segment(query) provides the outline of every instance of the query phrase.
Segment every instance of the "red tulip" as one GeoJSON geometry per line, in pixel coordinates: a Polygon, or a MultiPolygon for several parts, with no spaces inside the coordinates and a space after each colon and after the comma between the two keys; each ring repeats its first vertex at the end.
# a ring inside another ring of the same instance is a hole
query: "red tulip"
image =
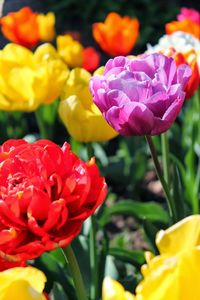
{"type": "Polygon", "coordinates": [[[26,265],[27,264],[23,261],[19,261],[15,262],[6,260],[0,257],[0,272],[11,268],[18,267],[25,267],[26,265]]]}
{"type": "Polygon", "coordinates": [[[0,147],[0,255],[6,255],[6,259],[18,261],[26,260],[34,258],[46,251],[51,250],[59,246],[64,247],[68,245],[76,235],[80,232],[83,221],[91,215],[100,204],[104,201],[107,190],[106,184],[104,178],[100,176],[99,171],[93,159],[86,163],[78,158],[74,153],[70,151],[70,146],[66,142],[61,148],[52,142],[47,140],[41,140],[34,143],[30,144],[23,140],[9,140],[0,147]]]}
{"type": "Polygon", "coordinates": [[[173,57],[173,58],[175,61],[177,66],[180,66],[181,64],[185,64],[189,65],[192,71],[192,72],[191,76],[186,85],[184,91],[186,92],[186,96],[185,98],[186,100],[191,98],[198,88],[200,81],[200,74],[198,68],[197,59],[197,55],[194,49],[192,49],[186,52],[180,52],[176,51],[173,47],[170,47],[163,52],[166,56],[173,57]]]}
{"type": "Polygon", "coordinates": [[[84,48],[83,53],[83,68],[90,72],[92,72],[98,68],[100,61],[100,56],[98,52],[92,47],[86,47],[88,48],[84,48]]]}

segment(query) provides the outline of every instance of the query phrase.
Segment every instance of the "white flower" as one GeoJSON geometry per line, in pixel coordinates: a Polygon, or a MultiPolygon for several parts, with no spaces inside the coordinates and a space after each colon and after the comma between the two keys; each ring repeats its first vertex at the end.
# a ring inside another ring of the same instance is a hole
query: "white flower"
{"type": "Polygon", "coordinates": [[[181,52],[184,53],[189,51],[193,48],[199,55],[200,51],[200,41],[192,35],[181,31],[177,31],[170,35],[165,35],[160,38],[157,45],[153,46],[150,44],[147,45],[147,49],[146,53],[163,52],[168,48],[173,47],[177,52],[181,52]]]}

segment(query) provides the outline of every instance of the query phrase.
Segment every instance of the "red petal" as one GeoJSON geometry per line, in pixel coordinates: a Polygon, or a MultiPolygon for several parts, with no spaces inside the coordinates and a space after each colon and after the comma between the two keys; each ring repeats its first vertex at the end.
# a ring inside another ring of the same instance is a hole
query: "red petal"
{"type": "Polygon", "coordinates": [[[12,228],[11,228],[7,230],[6,229],[1,231],[0,232],[0,245],[7,243],[13,240],[13,238],[14,240],[17,234],[16,230],[12,228]]]}
{"type": "Polygon", "coordinates": [[[40,190],[35,187],[32,187],[32,192],[31,201],[27,212],[36,219],[39,220],[43,220],[47,218],[48,214],[48,210],[51,202],[47,194],[44,192],[40,190]]]}
{"type": "Polygon", "coordinates": [[[68,215],[68,211],[66,207],[65,208],[66,204],[64,199],[60,199],[57,201],[52,202],[49,208],[48,218],[43,227],[45,231],[47,231],[51,229],[52,227],[56,227],[58,229],[64,225],[67,219],[68,215]]]}

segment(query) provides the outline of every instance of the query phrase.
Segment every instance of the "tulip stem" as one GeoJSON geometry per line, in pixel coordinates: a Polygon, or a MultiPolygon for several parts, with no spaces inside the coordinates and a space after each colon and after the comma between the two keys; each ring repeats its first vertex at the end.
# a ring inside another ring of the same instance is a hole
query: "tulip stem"
{"type": "Polygon", "coordinates": [[[96,236],[96,222],[95,217],[93,214],[90,219],[91,223],[90,236],[90,263],[92,279],[91,287],[90,292],[91,300],[95,300],[99,298],[97,296],[98,288],[98,276],[97,259],[97,255],[96,236]]]}
{"type": "Polygon", "coordinates": [[[69,265],[69,268],[73,279],[75,290],[77,297],[78,300],[88,300],[88,299],[83,281],[83,280],[78,263],[72,248],[71,245],[66,246],[68,247],[62,249],[65,257],[69,265]]]}
{"type": "Polygon", "coordinates": [[[39,128],[40,138],[44,139],[48,139],[49,135],[49,133],[42,119],[42,117],[38,108],[35,112],[35,115],[38,127],[39,128]]]}
{"type": "Polygon", "coordinates": [[[163,168],[164,174],[164,178],[169,188],[169,190],[171,185],[170,178],[170,167],[169,150],[169,144],[167,132],[161,134],[162,152],[163,168]]]}
{"type": "Polygon", "coordinates": [[[171,217],[173,222],[177,222],[178,221],[175,204],[171,195],[167,184],[162,174],[162,172],[158,158],[154,144],[151,136],[145,136],[150,149],[150,150],[153,160],[157,176],[161,183],[165,194],[169,210],[170,217],[171,217]]]}
{"type": "MultiPolygon", "coordinates": [[[[91,300],[95,300],[98,299],[98,294],[97,296],[98,290],[98,275],[97,260],[97,256],[96,237],[96,224],[95,215],[92,215],[90,218],[91,225],[90,230],[89,238],[90,256],[91,277],[92,279],[90,292],[91,300]]],[[[86,144],[87,154],[87,158],[89,161],[94,154],[94,153],[91,142],[86,144]]]]}

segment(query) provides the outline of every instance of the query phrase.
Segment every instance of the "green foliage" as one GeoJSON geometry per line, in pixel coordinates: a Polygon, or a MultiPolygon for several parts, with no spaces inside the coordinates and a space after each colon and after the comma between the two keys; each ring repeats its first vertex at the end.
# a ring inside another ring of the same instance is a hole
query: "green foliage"
{"type": "Polygon", "coordinates": [[[159,204],[152,202],[144,203],[131,200],[126,199],[128,200],[123,200],[109,207],[105,208],[103,215],[100,219],[101,226],[105,226],[109,221],[111,216],[115,214],[119,214],[132,216],[138,219],[138,220],[142,220],[147,219],[153,222],[158,222],[166,224],[169,222],[168,214],[166,212],[159,204]]]}

